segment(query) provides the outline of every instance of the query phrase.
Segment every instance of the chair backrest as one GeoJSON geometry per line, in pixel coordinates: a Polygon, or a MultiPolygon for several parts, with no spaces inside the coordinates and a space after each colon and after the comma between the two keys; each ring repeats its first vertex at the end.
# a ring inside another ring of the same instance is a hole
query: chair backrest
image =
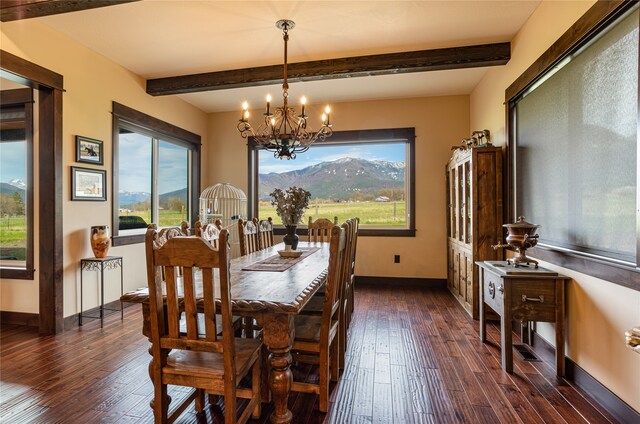
{"type": "Polygon", "coordinates": [[[261,249],[259,240],[258,227],[258,221],[256,217],[254,219],[245,221],[241,219],[238,220],[238,231],[240,243],[240,255],[243,256],[257,251],[261,249]]]}
{"type": "Polygon", "coordinates": [[[258,224],[259,236],[260,248],[263,249],[270,247],[274,245],[274,238],[272,218],[269,216],[267,220],[260,220],[258,224]]]}
{"type": "Polygon", "coordinates": [[[331,233],[330,250],[327,279],[325,291],[325,297],[323,305],[321,329],[321,339],[327,335],[322,333],[328,331],[333,321],[338,320],[341,295],[344,284],[343,271],[345,264],[344,258],[346,243],[346,233],[347,227],[344,223],[343,226],[332,226],[331,233]]]}
{"type": "Polygon", "coordinates": [[[308,228],[308,242],[329,242],[331,237],[332,228],[337,224],[337,217],[334,218],[334,222],[332,222],[328,219],[324,218],[319,218],[313,222],[312,217],[309,217],[308,228]]]}
{"type": "Polygon", "coordinates": [[[153,225],[147,231],[145,241],[150,308],[151,339],[154,356],[169,349],[182,349],[220,352],[224,354],[225,369],[231,370],[231,375],[235,375],[234,344],[229,283],[230,249],[227,230],[221,230],[219,240],[219,248],[215,249],[205,240],[199,237],[172,236],[164,239],[153,225]],[[222,341],[217,334],[217,314],[221,314],[222,324],[222,341]],[[180,332],[180,322],[183,311],[186,318],[186,334],[180,332]],[[198,312],[204,312],[204,329],[198,329],[198,312]],[[204,311],[199,311],[195,302],[198,297],[204,306],[204,311]],[[214,269],[218,269],[218,279],[214,278],[214,269]],[[220,298],[220,306],[216,308],[216,298],[220,298]],[[163,284],[166,292],[166,302],[163,295],[163,284]]]}
{"type": "Polygon", "coordinates": [[[216,219],[214,223],[207,223],[203,224],[199,221],[196,221],[194,234],[198,237],[202,238],[208,241],[214,248],[218,249],[218,242],[220,234],[222,228],[220,219],[216,219]]]}

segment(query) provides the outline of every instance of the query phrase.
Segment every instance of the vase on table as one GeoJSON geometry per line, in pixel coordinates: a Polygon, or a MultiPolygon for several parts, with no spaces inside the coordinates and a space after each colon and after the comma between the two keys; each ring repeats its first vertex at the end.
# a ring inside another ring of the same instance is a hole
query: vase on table
{"type": "Polygon", "coordinates": [[[99,226],[92,226],[90,233],[90,239],[91,247],[93,251],[96,258],[106,258],[111,243],[110,238],[110,231],[109,226],[105,225],[101,225],[99,226]]]}
{"type": "Polygon", "coordinates": [[[285,226],[286,230],[286,234],[283,239],[285,246],[291,246],[291,250],[296,250],[298,245],[299,240],[299,236],[296,233],[297,226],[295,225],[287,225],[285,226]]]}

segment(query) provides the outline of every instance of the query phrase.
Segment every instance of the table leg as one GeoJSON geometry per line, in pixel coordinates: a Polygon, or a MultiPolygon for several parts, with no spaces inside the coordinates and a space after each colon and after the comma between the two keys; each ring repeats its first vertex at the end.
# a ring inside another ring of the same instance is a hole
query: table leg
{"type": "Polygon", "coordinates": [[[557,376],[563,377],[565,373],[565,356],[564,352],[565,346],[565,337],[564,324],[565,314],[564,310],[565,306],[564,295],[564,280],[556,280],[556,315],[555,319],[556,323],[556,362],[557,376]]]}
{"type": "Polygon", "coordinates": [[[83,302],[83,263],[81,260],[81,273],[80,278],[81,276],[80,291],[80,305],[79,322],[79,326],[82,326],[83,302]]]}
{"type": "Polygon", "coordinates": [[[503,284],[504,292],[503,291],[504,298],[504,311],[501,320],[501,338],[502,368],[509,373],[513,373],[513,362],[512,339],[512,315],[511,292],[511,284],[503,284]]]}
{"type": "Polygon", "coordinates": [[[287,408],[288,399],[292,383],[292,374],[290,367],[292,360],[290,353],[294,338],[294,328],[293,317],[286,314],[264,314],[263,321],[264,341],[270,353],[269,360],[271,368],[269,378],[269,386],[274,404],[274,411],[270,418],[272,423],[277,424],[291,423],[292,419],[292,413],[287,408]]]}
{"type": "Polygon", "coordinates": [[[100,288],[101,294],[100,315],[100,325],[102,329],[103,327],[104,313],[104,262],[100,262],[101,267],[100,276],[101,277],[100,288]]]}
{"type": "Polygon", "coordinates": [[[486,307],[484,301],[484,271],[482,267],[479,267],[480,274],[479,277],[480,284],[479,285],[479,333],[481,342],[486,342],[486,307]]]}

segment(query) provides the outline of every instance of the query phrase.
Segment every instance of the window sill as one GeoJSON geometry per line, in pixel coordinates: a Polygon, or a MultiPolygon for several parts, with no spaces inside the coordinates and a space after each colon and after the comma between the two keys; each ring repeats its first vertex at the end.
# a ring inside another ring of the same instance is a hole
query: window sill
{"type": "Polygon", "coordinates": [[[7,279],[33,280],[34,280],[34,275],[35,271],[34,269],[30,269],[8,268],[4,267],[0,269],[0,278],[7,279]]]}
{"type": "MultiPolygon", "coordinates": [[[[358,230],[358,236],[371,237],[415,237],[416,230],[412,229],[374,228],[366,228],[360,227],[358,230]]],[[[274,227],[274,235],[285,235],[287,230],[283,227],[274,227]]],[[[298,227],[296,233],[300,236],[307,236],[308,232],[306,227],[298,227]]]]}
{"type": "Polygon", "coordinates": [[[144,243],[145,239],[145,234],[134,234],[136,235],[113,236],[112,239],[112,246],[120,246],[133,244],[144,243]]]}

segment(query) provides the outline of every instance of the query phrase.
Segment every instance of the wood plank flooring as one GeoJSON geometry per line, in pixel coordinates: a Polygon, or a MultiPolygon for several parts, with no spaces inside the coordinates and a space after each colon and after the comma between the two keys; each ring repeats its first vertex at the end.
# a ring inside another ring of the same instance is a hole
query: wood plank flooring
{"type": "MultiPolygon", "coordinates": [[[[499,328],[495,325],[488,325],[489,344],[479,343],[477,322],[471,320],[447,291],[416,288],[358,287],[356,293],[356,309],[350,331],[345,370],[339,383],[333,387],[329,414],[318,412],[318,398],[314,395],[292,393],[288,404],[298,423],[616,423],[614,419],[584,393],[566,380],[556,378],[554,365],[544,362],[528,362],[514,351],[514,375],[506,374],[500,367],[499,328]]],[[[152,396],[152,387],[148,375],[148,342],[141,334],[142,317],[139,306],[126,308],[123,322],[117,313],[107,318],[103,330],[97,321],[56,336],[39,337],[33,328],[2,325],[0,333],[0,423],[152,423],[153,418],[149,403],[152,396]]],[[[203,415],[196,415],[191,407],[178,419],[178,423],[223,423],[224,404],[222,400],[203,415]]],[[[316,370],[309,365],[294,368],[294,379],[317,381],[316,370]]],[[[251,423],[267,423],[271,407],[264,404],[262,418],[251,423]]],[[[169,393],[175,399],[187,394],[183,388],[172,388],[169,393]]]]}

